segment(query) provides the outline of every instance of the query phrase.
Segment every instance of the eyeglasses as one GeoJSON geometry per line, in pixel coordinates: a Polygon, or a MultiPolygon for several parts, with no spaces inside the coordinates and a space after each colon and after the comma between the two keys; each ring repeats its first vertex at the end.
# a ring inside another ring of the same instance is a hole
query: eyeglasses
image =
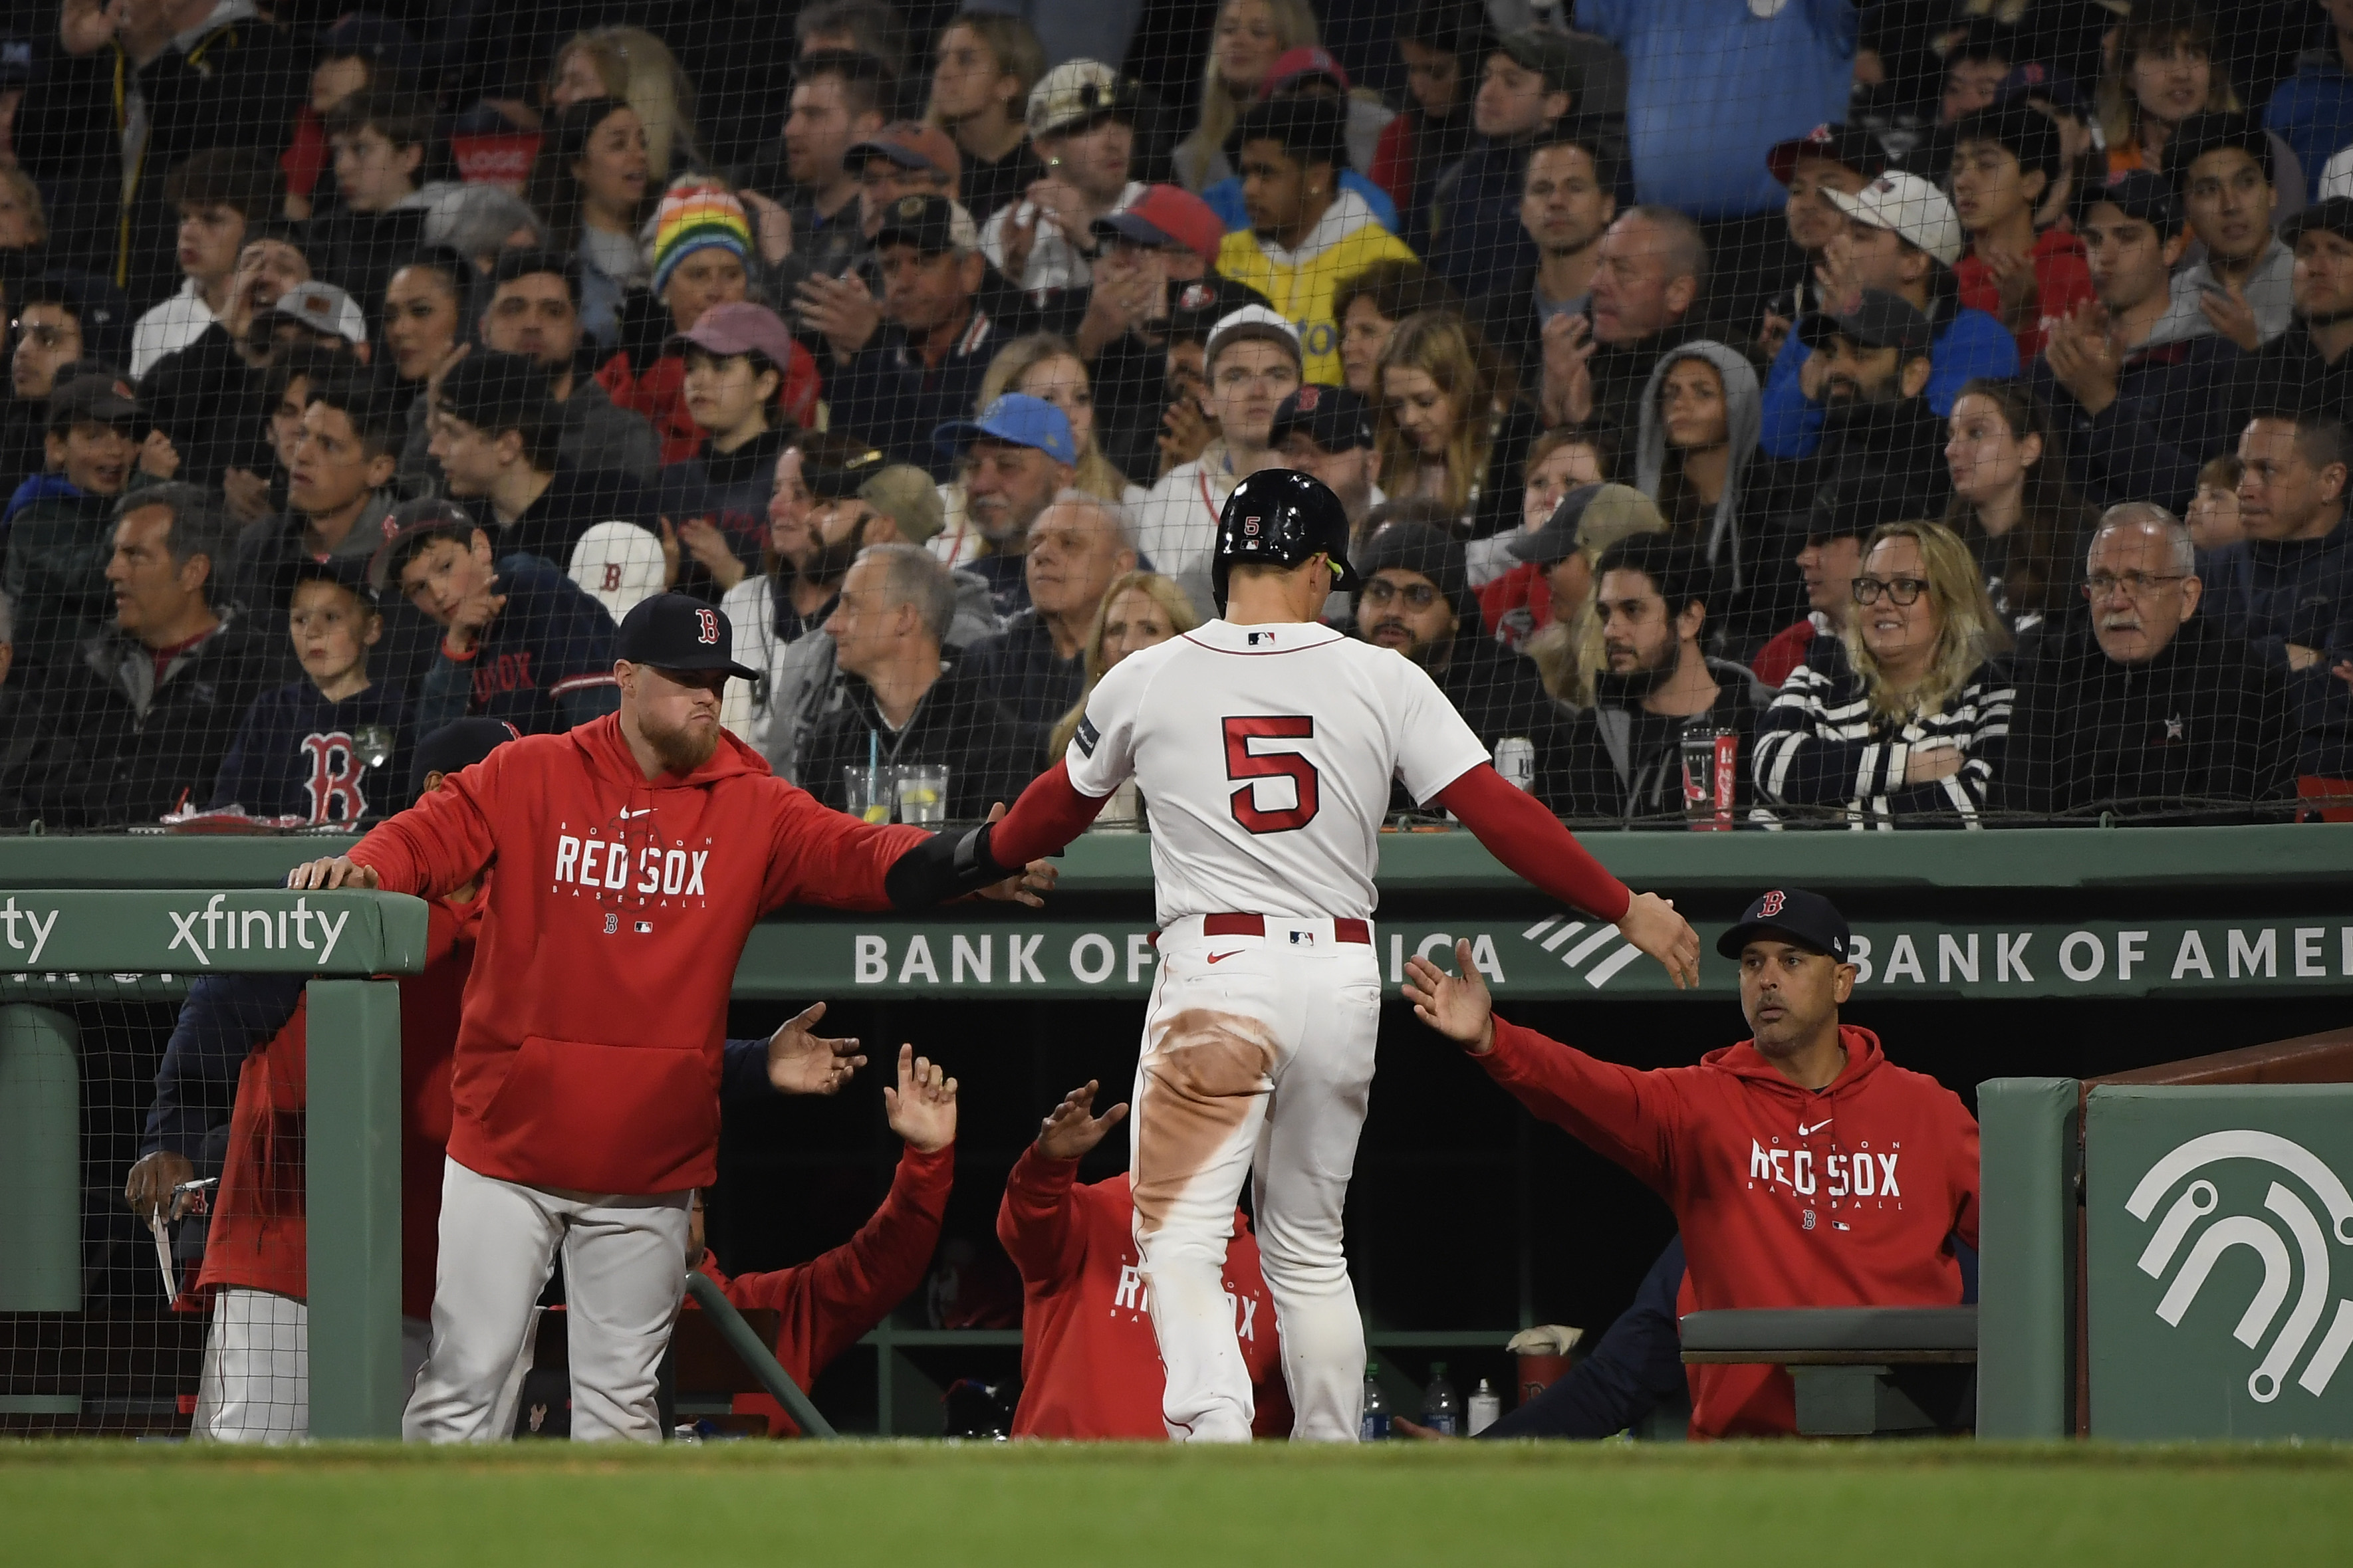
{"type": "Polygon", "coordinates": [[[2159,584],[2185,581],[2189,574],[2152,574],[2137,572],[2129,572],[2120,574],[2099,573],[2089,574],[2083,586],[2083,593],[2087,599],[2100,599],[2121,588],[2129,596],[2137,598],[2148,595],[2159,584]]]}
{"type": "Polygon", "coordinates": [[[1916,603],[1930,585],[1925,579],[1900,577],[1883,581],[1867,576],[1858,576],[1852,584],[1852,600],[1861,606],[1875,604],[1883,593],[1896,606],[1909,606],[1916,603]]]}
{"type": "Polygon", "coordinates": [[[1401,586],[1387,580],[1377,577],[1367,582],[1362,591],[1365,603],[1377,606],[1387,605],[1399,597],[1413,609],[1428,608],[1438,598],[1438,590],[1433,584],[1424,582],[1401,586]]]}

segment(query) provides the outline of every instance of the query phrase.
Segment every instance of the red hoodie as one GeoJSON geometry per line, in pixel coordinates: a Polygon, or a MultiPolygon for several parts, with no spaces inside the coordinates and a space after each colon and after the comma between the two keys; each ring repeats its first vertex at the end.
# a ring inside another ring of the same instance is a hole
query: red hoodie
{"type": "MultiPolygon", "coordinates": [[[[2096,297],[2090,278],[2084,243],[2072,233],[2052,227],[2040,232],[2031,253],[2036,277],[2036,320],[2013,332],[2021,368],[2043,352],[2050,331],[2061,320],[2096,297]]],[[[1957,263],[1954,269],[1959,304],[2003,319],[2000,293],[1990,267],[1972,251],[1957,263]]]]}
{"type": "MultiPolygon", "coordinates": [[[[727,1277],[707,1250],[697,1266],[739,1310],[776,1309],[782,1314],[774,1354],[805,1393],[835,1358],[870,1331],[921,1284],[936,1246],[954,1173],[953,1143],[931,1154],[905,1148],[885,1201],[849,1241],[800,1265],[771,1272],[727,1277]]],[[[772,1436],[798,1436],[799,1429],[775,1399],[764,1393],[735,1395],[733,1412],[766,1415],[772,1436]]]]}
{"type": "Polygon", "coordinates": [[[714,1182],[724,1016],[731,984],[748,931],[762,912],[791,900],[852,910],[885,908],[884,876],[892,860],[929,837],[919,827],[871,826],[820,806],[730,733],[693,773],[647,781],[611,714],[562,734],[528,736],[501,746],[372,832],[351,853],[390,889],[435,898],[496,863],[479,942],[477,981],[466,993],[454,1063],[449,1155],[478,1173],[522,1184],[637,1195],[681,1190],[714,1182]]]}
{"type": "MultiPolygon", "coordinates": [[[[1133,1236],[1133,1193],[1126,1174],[1085,1186],[1075,1184],[1078,1162],[1042,1158],[1032,1146],[1020,1154],[1008,1177],[997,1220],[997,1235],[1024,1279],[1022,1391],[1011,1434],[1016,1438],[1167,1440],[1161,1407],[1166,1382],[1133,1236]]],[[[1246,1215],[1237,1209],[1223,1283],[1235,1307],[1239,1342],[1254,1386],[1256,1435],[1286,1436],[1293,1420],[1282,1375],[1274,1310],[1261,1275],[1259,1247],[1246,1215]]]]}
{"type": "MultiPolygon", "coordinates": [[[[1637,1174],[1669,1200],[1681,1228],[1688,1263],[1683,1310],[1868,1305],[1953,1305],[1962,1299],[1961,1277],[1948,1237],[1978,1245],[1978,1137],[1977,1125],[1957,1097],[1928,1077],[1888,1064],[1873,1032],[1841,1026],[1848,1066],[1827,1089],[1805,1090],[1780,1075],[1747,1041],[1708,1054],[1697,1067],[1642,1071],[1603,1061],[1496,1017],[1494,1050],[1477,1060],[1525,1105],[1637,1174]]],[[[1793,1387],[1785,1370],[1757,1365],[1695,1365],[1694,1436],[1785,1435],[1795,1431],[1793,1387]]]]}
{"type": "MultiPolygon", "coordinates": [[[[304,1119],[307,1098],[307,1002],[302,998],[275,1037],[250,1052],[240,1071],[219,1195],[215,1203],[204,1263],[193,1287],[199,1295],[222,1288],[261,1289],[307,1299],[304,1119]]],[[[450,1126],[450,1057],[485,900],[480,895],[459,909],[436,899],[428,906],[427,963],[423,973],[399,980],[402,1047],[402,1312],[410,1318],[428,1319],[434,1292],[444,1156],[450,1126]]]]}

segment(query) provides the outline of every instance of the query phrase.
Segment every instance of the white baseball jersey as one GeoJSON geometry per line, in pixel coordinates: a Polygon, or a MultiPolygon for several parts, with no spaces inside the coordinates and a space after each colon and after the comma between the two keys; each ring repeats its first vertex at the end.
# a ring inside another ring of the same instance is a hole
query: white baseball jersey
{"type": "Polygon", "coordinates": [[[1394,651],[1353,640],[1328,626],[1303,622],[1242,626],[1218,620],[1121,661],[1097,686],[1065,760],[1073,787],[1100,799],[1134,776],[1149,805],[1158,924],[1216,912],[1366,919],[1376,910],[1379,831],[1395,778],[1421,804],[1488,758],[1485,749],[1422,668],[1394,651]]]}

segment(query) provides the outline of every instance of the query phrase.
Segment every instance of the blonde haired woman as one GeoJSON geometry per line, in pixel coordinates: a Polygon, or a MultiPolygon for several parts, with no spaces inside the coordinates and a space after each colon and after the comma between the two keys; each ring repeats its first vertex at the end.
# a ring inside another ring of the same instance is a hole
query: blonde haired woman
{"type": "Polygon", "coordinates": [[[1059,408],[1069,421],[1079,457],[1075,470],[1074,487],[1110,501],[1135,505],[1146,499],[1148,490],[1129,481],[1103,454],[1096,436],[1093,397],[1090,374],[1070,341],[1057,334],[1042,332],[1015,340],[997,352],[985,374],[975,409],[985,409],[998,395],[1010,392],[1039,397],[1059,408]]]}
{"type": "MultiPolygon", "coordinates": [[[[1192,630],[1199,624],[1187,592],[1173,579],[1139,569],[1113,578],[1102,597],[1083,648],[1085,683],[1077,702],[1052,728],[1046,754],[1050,764],[1066,752],[1092,694],[1105,674],[1127,656],[1192,630]]],[[[1097,822],[1134,822],[1141,816],[1132,779],[1116,793],[1097,822]]]]}
{"type": "Polygon", "coordinates": [[[691,80],[666,46],[652,34],[638,27],[615,26],[596,28],[576,35],[557,51],[548,95],[550,110],[558,111],[579,100],[598,96],[625,100],[636,112],[644,128],[651,181],[665,182],[675,168],[700,167],[703,161],[694,129],[695,92],[691,80]]]}
{"type": "Polygon", "coordinates": [[[1243,110],[1252,103],[1276,58],[1288,49],[1319,43],[1316,17],[1304,0],[1222,0],[1212,33],[1209,57],[1204,68],[1200,114],[1192,132],[1174,151],[1178,181],[1196,195],[1235,174],[1225,146],[1243,110]]]}
{"type": "Polygon", "coordinates": [[[1911,521],[1883,526],[1871,537],[1853,588],[1854,608],[1840,638],[1817,637],[1804,665],[1792,671],[1761,722],[1753,774],[1760,798],[1789,806],[1832,808],[1851,828],[1890,829],[1899,825],[1982,826],[1981,814],[2001,767],[2014,692],[2002,653],[2010,640],[1986,591],[1983,574],[1958,536],[1941,523],[1911,521]]]}
{"type": "Polygon", "coordinates": [[[1452,310],[1427,310],[1398,321],[1378,363],[1375,405],[1380,487],[1390,500],[1421,497],[1439,501],[1457,521],[1458,535],[1472,542],[1468,553],[1472,584],[1480,587],[1509,567],[1494,540],[1520,524],[1525,457],[1538,430],[1534,412],[1519,405],[1463,318],[1452,310]]]}

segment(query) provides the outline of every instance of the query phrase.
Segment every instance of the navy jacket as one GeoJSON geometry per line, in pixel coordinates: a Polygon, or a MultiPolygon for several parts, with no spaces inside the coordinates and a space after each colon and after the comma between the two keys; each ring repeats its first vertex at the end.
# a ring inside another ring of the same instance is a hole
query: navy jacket
{"type": "Polygon", "coordinates": [[[340,702],[330,702],[308,679],[267,692],[253,702],[225,759],[209,805],[216,809],[238,805],[250,816],[298,816],[313,825],[380,818],[405,807],[409,770],[404,707],[396,686],[383,680],[340,702]],[[369,768],[360,739],[368,727],[381,728],[392,740],[390,755],[379,768],[369,768]]]}
{"type": "Polygon", "coordinates": [[[2103,508],[2130,500],[2153,500],[2180,514],[2195,497],[2197,474],[2205,460],[2233,449],[2238,421],[2226,390],[2235,384],[2246,358],[2232,342],[2215,333],[2134,351],[2122,362],[2116,399],[2097,416],[2090,415],[2039,355],[2027,369],[2026,381],[2046,410],[2073,476],[2090,502],[2103,508]]]}
{"type": "Polygon", "coordinates": [[[940,423],[970,417],[989,363],[1005,344],[1037,329],[1029,317],[995,315],[976,302],[964,329],[939,367],[927,367],[901,328],[884,325],[860,352],[827,371],[832,428],[857,435],[884,449],[892,460],[924,468],[939,481],[954,477],[955,458],[935,449],[932,432],[940,423]]]}
{"type": "MultiPolygon", "coordinates": [[[[500,531],[499,552],[525,552],[536,555],[561,573],[568,568],[573,547],[591,526],[607,521],[626,521],[656,532],[658,526],[656,511],[644,488],[621,468],[577,467],[560,461],[545,490],[514,522],[500,531]]],[[[486,506],[476,514],[487,515],[486,506]]]]}
{"type": "MultiPolygon", "coordinates": [[[[721,453],[707,440],[700,453],[661,469],[652,510],[675,527],[695,519],[708,520],[719,529],[747,572],[758,573],[769,531],[767,513],[777,458],[797,434],[781,422],[732,452],[721,453]]],[[[681,552],[682,573],[678,589],[716,600],[722,595],[691,552],[681,552]]]]}
{"type": "Polygon", "coordinates": [[[2207,589],[2200,614],[2214,618],[2228,634],[2248,642],[2260,660],[2284,679],[2294,730],[2297,773],[2332,778],[2353,777],[2353,689],[2329,672],[2331,665],[2353,658],[2353,528],[2341,521],[2327,538],[2305,542],[2243,541],[2211,552],[2200,561],[2199,574],[2207,589]],[[2318,652],[2317,663],[2301,671],[2290,670],[2285,648],[2292,644],[2318,652]]]}
{"type": "Polygon", "coordinates": [[[975,643],[965,650],[964,670],[1027,724],[1048,730],[1076,704],[1084,689],[1084,653],[1064,659],[1056,655],[1051,632],[1033,608],[1015,613],[1001,632],[975,643]]]}
{"type": "Polygon", "coordinates": [[[163,1150],[194,1159],[202,1152],[209,1130],[227,1120],[242,1064],[252,1049],[275,1035],[291,1016],[308,977],[294,973],[204,975],[193,981],[164,1052],[139,1151],[142,1156],[163,1150]]]}
{"type": "Polygon", "coordinates": [[[1645,1276],[1630,1306],[1618,1318],[1585,1358],[1535,1398],[1510,1412],[1478,1436],[1484,1439],[1546,1437],[1602,1439],[1636,1426],[1662,1404],[1688,1397],[1688,1385],[1681,1357],[1676,1303],[1686,1264],[1679,1235],[1672,1238],[1645,1276]]]}
{"type": "Polygon", "coordinates": [[[514,553],[499,560],[497,586],[507,601],[464,660],[450,657],[444,643],[424,678],[416,717],[416,733],[426,734],[456,719],[471,716],[505,720],[525,733],[562,731],[617,709],[618,696],[613,675],[615,623],[600,604],[534,554],[514,553]]]}
{"type": "Polygon", "coordinates": [[[1520,221],[1522,176],[1532,142],[1500,143],[1475,134],[1459,164],[1440,177],[1432,192],[1429,235],[1411,237],[1424,247],[1427,264],[1467,299],[1509,286],[1515,273],[1535,264],[1537,251],[1520,221]]]}

